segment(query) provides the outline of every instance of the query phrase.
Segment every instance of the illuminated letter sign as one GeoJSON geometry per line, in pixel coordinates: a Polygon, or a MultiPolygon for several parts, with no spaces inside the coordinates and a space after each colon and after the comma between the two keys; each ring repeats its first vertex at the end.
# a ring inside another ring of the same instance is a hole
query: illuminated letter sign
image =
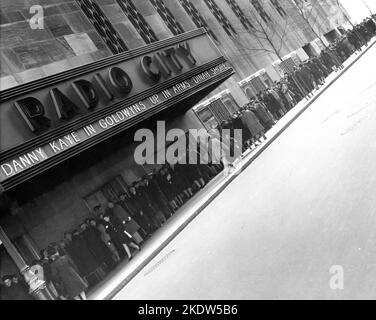
{"type": "Polygon", "coordinates": [[[79,108],[67,97],[57,88],[52,88],[54,89],[50,90],[50,95],[54,105],[57,114],[59,119],[62,119],[67,120],[73,118],[74,116],[79,114],[79,108]]]}
{"type": "Polygon", "coordinates": [[[131,91],[133,87],[132,81],[128,74],[122,69],[118,67],[112,67],[109,71],[109,79],[112,86],[115,89],[119,92],[125,94],[129,94],[131,91]]]}
{"type": "Polygon", "coordinates": [[[190,47],[188,43],[184,43],[186,44],[180,44],[178,47],[178,52],[182,54],[182,56],[186,59],[188,63],[192,66],[196,65],[197,61],[196,60],[193,56],[191,52],[191,51],[190,47]]]}
{"type": "Polygon", "coordinates": [[[18,111],[29,127],[32,132],[38,132],[43,131],[49,128],[52,121],[45,116],[45,110],[43,105],[38,99],[31,97],[26,98],[22,99],[15,102],[15,106],[18,111]]]}
{"type": "Polygon", "coordinates": [[[93,85],[93,84],[86,80],[78,80],[73,82],[72,86],[75,91],[86,108],[89,109],[95,108],[98,104],[99,98],[97,93],[93,85]]]}
{"type": "Polygon", "coordinates": [[[141,67],[145,75],[150,79],[156,82],[160,80],[161,76],[161,71],[157,68],[153,62],[153,61],[152,57],[148,56],[144,56],[141,60],[141,67]]]}
{"type": "Polygon", "coordinates": [[[170,48],[166,50],[165,49],[164,54],[165,56],[173,67],[174,68],[179,71],[181,71],[183,68],[182,64],[180,62],[176,56],[176,52],[175,48],[170,48]]]}

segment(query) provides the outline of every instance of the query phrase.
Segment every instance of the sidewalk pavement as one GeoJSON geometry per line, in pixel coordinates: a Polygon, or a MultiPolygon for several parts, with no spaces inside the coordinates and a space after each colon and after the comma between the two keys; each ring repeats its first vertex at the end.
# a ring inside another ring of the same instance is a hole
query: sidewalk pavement
{"type": "Polygon", "coordinates": [[[129,262],[122,263],[106,278],[105,283],[99,285],[90,292],[88,296],[88,300],[107,300],[112,298],[131,281],[134,276],[141,272],[181,231],[205,209],[220,193],[224,191],[229,184],[254,161],[306,110],[337,80],[348,70],[370,49],[376,44],[376,37],[370,43],[368,47],[364,47],[362,52],[356,55],[352,55],[344,64],[346,69],[333,73],[326,79],[326,83],[317,90],[314,91],[314,96],[309,101],[303,100],[291,110],[270,130],[266,134],[267,140],[263,141],[257,148],[251,151],[247,151],[242,157],[235,162],[236,169],[230,174],[221,174],[216,177],[206,186],[204,190],[196,195],[190,200],[161,228],[147,241],[140,252],[129,262]]]}

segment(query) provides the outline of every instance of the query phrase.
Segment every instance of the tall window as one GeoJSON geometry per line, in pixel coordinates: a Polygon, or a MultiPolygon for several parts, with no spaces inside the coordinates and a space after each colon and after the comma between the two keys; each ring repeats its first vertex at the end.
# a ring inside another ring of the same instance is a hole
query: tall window
{"type": "Polygon", "coordinates": [[[279,2],[279,0],[271,0],[271,2],[275,8],[282,17],[287,16],[287,13],[286,12],[279,2]]]}
{"type": "Polygon", "coordinates": [[[124,42],[119,35],[103,12],[94,0],[76,0],[87,17],[88,18],[113,54],[124,52],[128,50],[124,42]]]}
{"type": "Polygon", "coordinates": [[[180,24],[175,18],[171,12],[165,5],[163,0],[150,0],[150,1],[167,26],[174,35],[177,35],[185,32],[183,28],[180,24]]]}
{"type": "Polygon", "coordinates": [[[267,23],[272,21],[270,17],[266,12],[260,3],[259,0],[252,0],[252,4],[262,19],[267,23]]]}
{"type": "Polygon", "coordinates": [[[211,36],[214,40],[218,41],[218,39],[214,33],[211,30],[203,18],[198,11],[194,6],[190,0],[179,0],[182,6],[187,13],[198,28],[204,27],[206,30],[211,36]]]}
{"type": "Polygon", "coordinates": [[[120,7],[128,18],[129,20],[138,32],[142,38],[145,42],[145,43],[149,44],[159,40],[149,25],[143,17],[139,12],[132,1],[133,0],[116,0],[120,7]]]}
{"type": "Polygon", "coordinates": [[[254,27],[253,26],[237,3],[236,0],[226,0],[227,3],[230,7],[234,13],[238,18],[246,30],[250,30],[254,27]]]}
{"type": "Polygon", "coordinates": [[[210,10],[217,20],[222,26],[226,33],[230,36],[236,36],[237,34],[236,30],[233,27],[223,13],[214,0],[204,0],[204,1],[210,10]]]}

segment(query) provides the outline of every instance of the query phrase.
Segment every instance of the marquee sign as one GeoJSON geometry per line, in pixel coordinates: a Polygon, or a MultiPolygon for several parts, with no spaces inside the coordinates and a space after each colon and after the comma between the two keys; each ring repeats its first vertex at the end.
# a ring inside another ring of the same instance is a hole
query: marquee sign
{"type": "Polygon", "coordinates": [[[200,84],[205,82],[211,79],[221,73],[232,68],[227,64],[223,63],[187,80],[177,84],[172,87],[155,94],[148,98],[128,107],[124,108],[97,121],[84,127],[78,129],[49,142],[48,144],[41,146],[0,165],[0,182],[1,182],[19,173],[69,149],[91,138],[115,127],[139,114],[144,113],[156,106],[165,102],[188,90],[196,87],[200,84]]]}
{"type": "Polygon", "coordinates": [[[69,155],[70,151],[110,133],[121,130],[138,119],[144,118],[187,93],[192,92],[220,77],[229,77],[233,72],[231,67],[221,55],[217,48],[201,29],[177,37],[161,41],[151,45],[109,58],[75,69],[9,90],[0,93],[0,184],[34,168],[69,155]]]}

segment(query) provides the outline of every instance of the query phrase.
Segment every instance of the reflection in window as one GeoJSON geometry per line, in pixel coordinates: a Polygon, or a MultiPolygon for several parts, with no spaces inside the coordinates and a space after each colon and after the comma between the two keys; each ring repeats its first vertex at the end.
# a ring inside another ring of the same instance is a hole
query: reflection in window
{"type": "Polygon", "coordinates": [[[207,107],[201,110],[196,112],[196,113],[201,121],[203,122],[207,130],[208,129],[215,129],[219,124],[219,123],[213,114],[207,106],[207,107]]]}
{"type": "Polygon", "coordinates": [[[237,103],[231,94],[225,95],[222,99],[223,102],[230,114],[232,115],[237,112],[239,111],[239,107],[237,103]]]}
{"type": "Polygon", "coordinates": [[[259,1],[260,0],[252,0],[252,4],[260,16],[263,20],[263,21],[267,23],[272,21],[271,19],[262,6],[259,1]]]}

